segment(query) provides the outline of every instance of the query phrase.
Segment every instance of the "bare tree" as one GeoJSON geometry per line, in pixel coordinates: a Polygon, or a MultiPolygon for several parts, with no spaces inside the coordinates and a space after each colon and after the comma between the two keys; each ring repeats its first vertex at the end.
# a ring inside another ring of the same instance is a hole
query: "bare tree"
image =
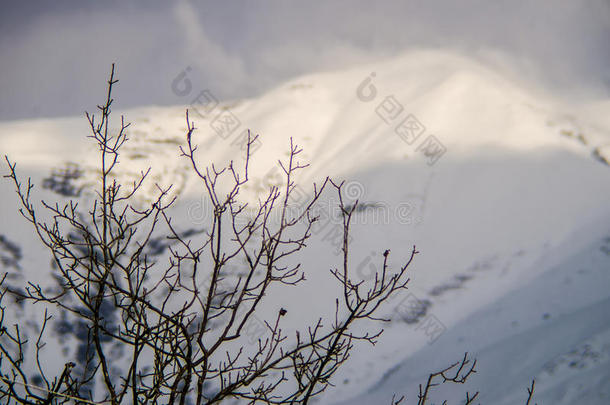
{"type": "MultiPolygon", "coordinates": [[[[87,364],[67,363],[58,377],[49,376],[44,364],[36,364],[44,383],[42,395],[27,378],[24,340],[17,328],[2,327],[2,382],[0,394],[3,401],[30,404],[63,403],[71,398],[98,403],[215,403],[227,399],[244,399],[250,402],[279,403],[307,403],[331,384],[331,377],[346,360],[356,340],[373,343],[382,331],[355,335],[351,326],[359,320],[372,319],[380,305],[409,282],[405,272],[417,252],[414,247],[406,264],[390,274],[385,252],[382,269],[368,288],[350,278],[348,266],[348,237],[353,206],[345,208],[341,185],[328,179],[314,188],[311,201],[298,213],[290,204],[295,172],[307,166],[297,161],[301,150],[291,142],[288,161],[280,163],[286,179],[282,189],[273,186],[246,219],[247,203],[239,201],[240,188],[248,182],[250,147],[257,137],[248,140],[245,164],[241,172],[232,161],[226,168],[200,168],[195,157],[197,149],[193,142],[194,124],[187,119],[186,144],[180,149],[204,187],[214,211],[208,232],[199,240],[186,238],[173,224],[169,212],[174,202],[167,188],[158,187],[158,194],[151,206],[141,207],[133,202],[149,172],[143,172],[137,182],[125,186],[115,175],[122,146],[128,141],[126,124],[121,116],[121,128],[113,135],[109,129],[113,86],[117,83],[112,67],[105,104],[99,107],[101,118],[87,114],[92,138],[99,148],[99,179],[95,197],[86,211],[73,199],[64,204],[41,202],[52,218],[48,222],[41,220],[32,200],[32,182],[21,183],[14,163],[6,158],[21,206],[21,214],[31,223],[39,238],[51,253],[62,289],[51,293],[38,283],[30,282],[24,290],[3,289],[30,303],[42,303],[62,309],[87,325],[87,364]],[[322,319],[289,337],[282,330],[282,319],[286,312],[281,306],[252,351],[238,342],[273,284],[297,285],[306,278],[299,264],[289,260],[305,246],[315,220],[312,209],[326,187],[338,194],[343,223],[343,267],[331,271],[343,290],[336,302],[333,320],[327,325],[322,319]],[[151,260],[146,249],[162,226],[171,245],[167,263],[151,260]],[[246,271],[226,287],[227,268],[235,262],[246,271]],[[120,367],[112,367],[109,352],[117,344],[123,347],[120,367]],[[231,181],[228,192],[220,192],[220,181],[231,181]],[[206,278],[210,284],[200,288],[206,278]]],[[[42,348],[45,328],[53,320],[46,313],[34,352],[37,359],[42,348]]]]}

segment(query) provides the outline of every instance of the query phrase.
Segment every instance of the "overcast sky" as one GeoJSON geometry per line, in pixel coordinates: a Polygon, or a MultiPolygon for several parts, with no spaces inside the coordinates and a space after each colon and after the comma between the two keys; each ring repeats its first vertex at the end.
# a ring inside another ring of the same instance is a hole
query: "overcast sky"
{"type": "Polygon", "coordinates": [[[256,95],[292,77],[311,72],[335,69],[397,55],[415,47],[449,48],[475,56],[505,55],[497,59],[567,94],[575,93],[606,97],[610,94],[610,0],[497,0],[327,1],[177,1],[145,0],[131,1],[56,0],[2,2],[0,14],[0,120],[80,114],[100,102],[111,63],[116,61],[120,84],[115,94],[120,106],[183,104],[187,102],[172,92],[171,81],[188,65],[194,87],[210,89],[218,98],[232,98],[256,95]]]}

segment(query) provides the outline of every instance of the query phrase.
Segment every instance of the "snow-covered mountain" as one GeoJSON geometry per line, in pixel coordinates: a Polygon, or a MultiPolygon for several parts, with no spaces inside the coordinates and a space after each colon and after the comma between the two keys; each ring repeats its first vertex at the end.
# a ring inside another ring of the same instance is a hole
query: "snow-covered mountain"
{"type": "MultiPolygon", "coordinates": [[[[464,389],[481,390],[480,403],[509,404],[524,402],[532,378],[537,379],[536,402],[540,404],[601,404],[610,402],[610,166],[610,100],[576,108],[531,85],[463,56],[439,50],[420,50],[378,63],[345,71],[313,74],[295,79],[255,99],[220,102],[206,88],[183,90],[184,105],[169,108],[145,107],[122,112],[132,124],[120,169],[127,178],[152,165],[152,180],[173,185],[182,200],[175,210],[184,229],[196,229],[207,219],[201,185],[195,181],[178,149],[186,136],[185,107],[198,128],[194,136],[202,164],[223,164],[240,158],[247,128],[260,135],[251,164],[253,179],[243,191],[253,200],[278,178],[277,160],[287,157],[290,136],[304,149],[301,159],[310,165],[297,180],[304,195],[326,175],[346,180],[347,196],[368,207],[358,212],[352,234],[352,266],[363,279],[373,273],[384,249],[391,249],[394,267],[407,258],[413,244],[421,251],[411,269],[410,289],[382,308],[393,320],[375,347],[360,345],[335,378],[336,387],[324,396],[322,402],[354,404],[389,403],[394,393],[413,401],[427,374],[460,359],[466,350],[478,359],[478,373],[460,390],[441,392],[455,404],[464,389]]],[[[33,176],[39,197],[50,201],[62,194],[84,194],[95,170],[96,154],[85,117],[0,122],[0,150],[18,164],[21,174],[33,176]]],[[[331,302],[340,289],[327,270],[338,265],[336,224],[318,228],[303,258],[307,281],[302,289],[278,291],[276,299],[287,305],[294,323],[332,313],[331,302]]],[[[10,181],[1,182],[3,217],[0,244],[3,266],[24,278],[47,277],[48,257],[40,254],[32,232],[17,212],[17,201],[10,181]]],[[[182,89],[179,77],[171,86],[182,89]]]]}

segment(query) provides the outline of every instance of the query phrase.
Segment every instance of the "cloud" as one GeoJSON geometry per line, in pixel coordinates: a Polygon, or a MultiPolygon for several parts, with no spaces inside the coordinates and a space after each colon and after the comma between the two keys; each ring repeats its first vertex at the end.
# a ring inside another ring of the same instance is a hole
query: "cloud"
{"type": "Polygon", "coordinates": [[[510,70],[517,76],[568,92],[607,96],[610,80],[607,67],[610,63],[610,4],[604,0],[565,0],[534,2],[523,0],[500,1],[466,0],[459,2],[445,0],[379,1],[349,0],[299,2],[272,0],[261,2],[181,1],[177,3],[149,1],[91,3],[74,0],[60,0],[43,8],[16,4],[7,8],[0,18],[0,89],[0,119],[80,114],[85,109],[91,109],[99,99],[111,63],[116,61],[121,82],[117,90],[117,99],[121,106],[185,103],[170,90],[173,78],[188,65],[192,67],[193,80],[198,87],[211,89],[218,98],[255,96],[291,77],[315,71],[332,70],[396,55],[411,48],[450,48],[510,70]]]}
{"type": "Polygon", "coordinates": [[[201,11],[205,14],[207,10],[210,6],[204,6],[203,10],[197,10],[189,1],[184,0],[178,2],[173,9],[173,13],[177,27],[183,33],[183,50],[185,57],[184,62],[197,67],[209,77],[213,77],[218,81],[228,81],[243,82],[244,78],[243,61],[238,55],[231,55],[227,51],[221,44],[210,39],[206,33],[202,21],[198,18],[201,11]]]}

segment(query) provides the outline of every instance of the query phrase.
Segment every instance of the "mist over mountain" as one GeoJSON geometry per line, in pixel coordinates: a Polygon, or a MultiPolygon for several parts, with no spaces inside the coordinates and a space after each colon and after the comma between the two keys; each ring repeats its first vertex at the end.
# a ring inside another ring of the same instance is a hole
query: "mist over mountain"
{"type": "Polygon", "coordinates": [[[62,0],[51,3],[25,2],[3,4],[0,16],[0,89],[0,120],[77,115],[93,107],[90,95],[102,93],[104,87],[99,78],[104,76],[111,61],[118,64],[123,82],[116,96],[124,106],[176,104],[182,102],[170,89],[172,79],[188,66],[192,67],[193,81],[198,86],[212,90],[217,97],[224,100],[258,96],[287,80],[308,73],[339,69],[392,57],[413,49],[444,49],[492,63],[531,86],[543,86],[573,100],[608,97],[610,53],[607,43],[610,32],[610,6],[606,0],[548,1],[533,3],[525,0],[492,2],[469,0],[457,3],[444,0],[420,1],[311,1],[306,3],[274,1],[253,4],[249,2],[179,1],[85,2],[74,0],[62,0]]]}

